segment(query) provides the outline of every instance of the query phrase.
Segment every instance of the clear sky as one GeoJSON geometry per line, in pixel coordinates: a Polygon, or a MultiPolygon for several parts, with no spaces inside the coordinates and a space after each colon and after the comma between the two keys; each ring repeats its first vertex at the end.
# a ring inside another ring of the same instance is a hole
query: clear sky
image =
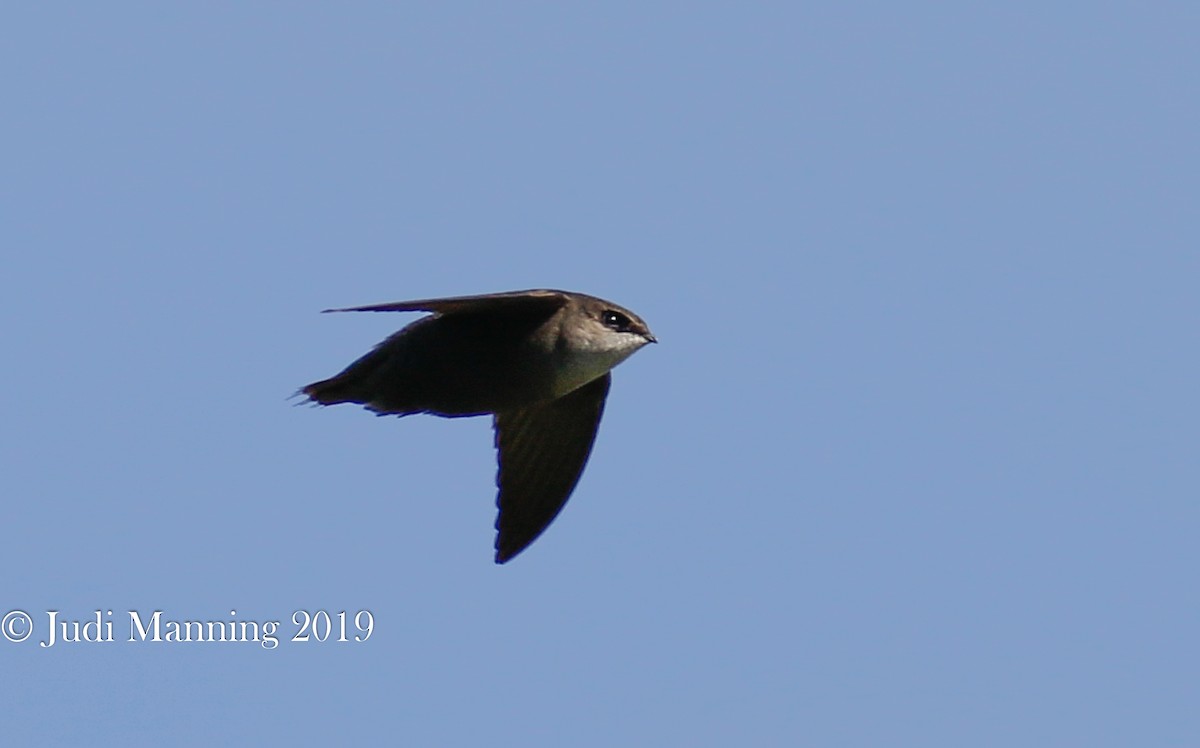
{"type": "Polygon", "coordinates": [[[36,629],[20,644],[0,639],[2,731],[7,745],[449,745],[1184,746],[1200,742],[1199,547],[1200,114],[1195,3],[315,3],[120,3],[13,5],[3,12],[0,327],[4,342],[0,431],[0,613],[27,611],[36,629]],[[296,408],[289,394],[334,372],[415,315],[318,315],[326,307],[536,287],[598,294],[639,312],[661,340],[618,367],[592,461],[564,514],[535,545],[503,568],[491,563],[495,464],[488,419],[376,418],[354,407],[296,408]],[[283,641],[273,650],[250,643],[128,642],[130,610],[175,620],[278,620],[283,641]],[[367,642],[294,642],[293,611],[371,611],[375,626],[367,642]],[[52,609],[68,620],[112,620],[116,642],[39,645],[52,609]]]}

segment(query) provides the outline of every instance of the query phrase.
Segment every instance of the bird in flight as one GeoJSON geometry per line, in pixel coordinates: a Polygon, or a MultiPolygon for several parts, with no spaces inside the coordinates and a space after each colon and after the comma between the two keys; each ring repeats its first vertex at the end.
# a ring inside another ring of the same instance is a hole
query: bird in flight
{"type": "Polygon", "coordinates": [[[656,338],[638,315],[616,304],[584,294],[554,290],[531,290],[469,296],[396,302],[325,311],[432,312],[395,333],[333,377],[305,386],[301,392],[317,404],[357,403],[380,415],[431,414],[448,418],[492,414],[498,458],[495,562],[504,564],[531,544],[559,513],[578,482],[593,445],[611,381],[611,369],[656,338]]]}

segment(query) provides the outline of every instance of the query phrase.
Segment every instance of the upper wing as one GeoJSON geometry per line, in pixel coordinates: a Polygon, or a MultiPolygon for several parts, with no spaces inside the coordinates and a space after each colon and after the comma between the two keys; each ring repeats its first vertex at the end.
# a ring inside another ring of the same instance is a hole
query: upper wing
{"type": "Polygon", "coordinates": [[[518,410],[496,414],[494,421],[499,462],[497,503],[499,512],[496,522],[496,563],[503,563],[515,556],[536,539],[562,509],[580,477],[592,448],[611,381],[611,374],[607,373],[560,398],[518,410]]]}
{"type": "Polygon", "coordinates": [[[567,301],[567,295],[561,291],[547,290],[529,290],[489,294],[396,302],[354,307],[323,310],[329,312],[368,311],[383,312],[427,311],[442,314],[524,312],[530,313],[543,312],[548,315],[562,307],[567,301]]]}

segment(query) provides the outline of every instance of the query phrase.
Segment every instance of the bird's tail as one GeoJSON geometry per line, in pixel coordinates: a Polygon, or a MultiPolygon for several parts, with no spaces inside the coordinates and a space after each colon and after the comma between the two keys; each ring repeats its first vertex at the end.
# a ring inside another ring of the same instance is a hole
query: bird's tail
{"type": "Polygon", "coordinates": [[[346,403],[366,404],[371,400],[374,393],[373,380],[377,379],[387,360],[387,355],[381,350],[382,346],[377,347],[359,358],[334,377],[312,383],[302,388],[301,392],[313,402],[323,405],[346,403]]]}
{"type": "Polygon", "coordinates": [[[323,405],[329,405],[350,402],[361,402],[354,394],[354,387],[347,382],[344,373],[337,376],[310,384],[302,388],[299,392],[308,397],[310,401],[323,405]]]}

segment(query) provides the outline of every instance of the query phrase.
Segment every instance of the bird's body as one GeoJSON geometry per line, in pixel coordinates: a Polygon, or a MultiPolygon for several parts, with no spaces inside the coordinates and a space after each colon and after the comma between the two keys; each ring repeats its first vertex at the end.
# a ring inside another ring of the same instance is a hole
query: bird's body
{"type": "Polygon", "coordinates": [[[497,562],[506,561],[533,541],[557,514],[575,486],[590,452],[610,382],[609,370],[654,338],[643,321],[631,312],[602,299],[569,292],[540,290],[383,304],[335,311],[430,311],[434,313],[402,328],[334,377],[308,385],[302,392],[319,404],[358,403],[381,415],[425,413],[448,417],[493,414],[500,467],[498,478],[497,562]]]}
{"type": "Polygon", "coordinates": [[[524,320],[452,315],[424,317],[392,335],[337,376],[308,386],[304,392],[319,403],[357,402],[380,414],[405,414],[425,412],[442,416],[468,416],[500,412],[554,397],[554,349],[538,339],[531,339],[524,320]]]}

